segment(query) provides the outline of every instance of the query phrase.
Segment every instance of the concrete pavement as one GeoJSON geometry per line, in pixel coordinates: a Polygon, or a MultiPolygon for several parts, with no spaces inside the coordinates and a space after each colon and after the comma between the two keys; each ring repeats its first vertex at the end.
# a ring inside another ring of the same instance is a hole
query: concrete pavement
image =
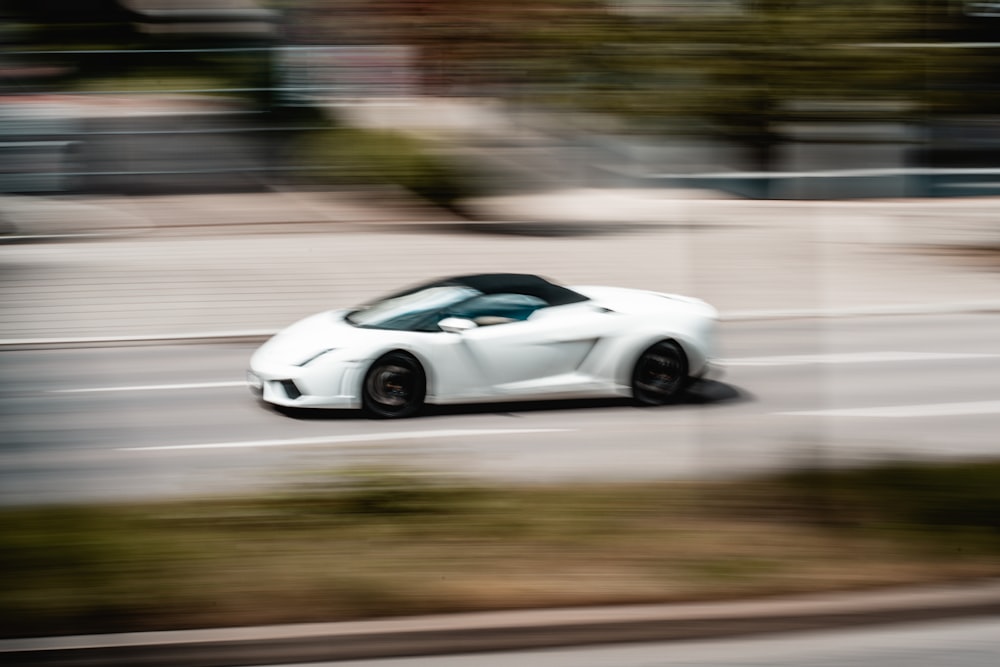
{"type": "Polygon", "coordinates": [[[689,294],[714,303],[726,318],[801,316],[992,309],[1000,307],[995,257],[982,249],[1000,246],[999,199],[970,199],[827,202],[739,201],[697,191],[576,190],[467,202],[477,215],[474,223],[383,190],[357,193],[306,192],[71,199],[0,198],[1,244],[0,341],[7,344],[236,335],[264,335],[317,310],[355,304],[424,279],[467,272],[511,271],[539,273],[568,284],[610,284],[689,294]]]}

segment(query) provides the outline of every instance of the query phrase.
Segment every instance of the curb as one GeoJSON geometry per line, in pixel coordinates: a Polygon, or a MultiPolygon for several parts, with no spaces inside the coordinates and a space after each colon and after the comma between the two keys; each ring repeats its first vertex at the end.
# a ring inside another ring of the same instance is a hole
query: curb
{"type": "Polygon", "coordinates": [[[140,232],[95,232],[68,234],[51,234],[17,235],[0,236],[0,245],[11,245],[45,243],[54,243],[84,241],[98,241],[124,237],[138,234],[140,232]]]}
{"type": "MultiPolygon", "coordinates": [[[[278,330],[239,330],[199,333],[173,333],[100,337],[0,339],[0,351],[11,351],[159,345],[196,344],[223,344],[262,343],[276,334],[278,330]]],[[[736,311],[719,314],[720,322],[745,322],[802,319],[825,319],[863,317],[879,317],[989,313],[1000,313],[1000,301],[986,301],[950,304],[931,304],[891,305],[834,309],[820,309],[736,311]]]]}
{"type": "Polygon", "coordinates": [[[0,339],[0,351],[15,351],[115,347],[131,347],[161,345],[206,344],[221,344],[262,343],[277,333],[276,330],[251,330],[247,331],[217,332],[178,334],[161,334],[109,337],[49,338],[27,339],[0,339]]]}
{"type": "Polygon", "coordinates": [[[768,320],[841,318],[887,316],[906,316],[985,313],[1000,312],[1000,300],[994,301],[960,302],[952,303],[893,304],[825,309],[754,310],[723,312],[718,319],[723,322],[760,321],[768,320]]]}
{"type": "Polygon", "coordinates": [[[645,641],[673,641],[715,638],[1000,614],[1000,581],[988,580],[955,585],[844,593],[819,594],[757,600],[474,613],[363,621],[25,639],[0,640],[0,662],[6,664],[60,666],[87,664],[144,667],[207,667],[365,659],[505,651],[645,641]]]}

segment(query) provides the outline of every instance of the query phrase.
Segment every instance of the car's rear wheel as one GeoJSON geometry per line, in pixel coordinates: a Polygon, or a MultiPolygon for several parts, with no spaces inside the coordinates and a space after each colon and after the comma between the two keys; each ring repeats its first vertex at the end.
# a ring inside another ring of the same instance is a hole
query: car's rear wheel
{"type": "Polygon", "coordinates": [[[641,405],[662,405],[675,401],[687,385],[688,379],[688,361],[683,349],[674,340],[663,340],[648,348],[642,353],[634,366],[631,383],[634,400],[641,405]]]}
{"type": "Polygon", "coordinates": [[[399,418],[412,416],[418,412],[423,405],[426,392],[426,376],[420,363],[411,355],[401,352],[391,352],[376,360],[371,366],[365,376],[362,389],[362,401],[364,410],[373,416],[381,418],[399,418]]]}

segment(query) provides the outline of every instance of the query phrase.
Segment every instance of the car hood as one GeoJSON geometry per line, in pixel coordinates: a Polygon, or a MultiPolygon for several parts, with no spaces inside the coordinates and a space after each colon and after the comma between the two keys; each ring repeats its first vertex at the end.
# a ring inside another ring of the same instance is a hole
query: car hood
{"type": "Polygon", "coordinates": [[[271,365],[300,365],[320,354],[333,349],[360,348],[391,332],[379,330],[355,327],[345,320],[345,315],[350,311],[345,309],[322,312],[299,321],[279,332],[260,347],[254,354],[251,361],[252,365],[262,364],[271,365]]]}

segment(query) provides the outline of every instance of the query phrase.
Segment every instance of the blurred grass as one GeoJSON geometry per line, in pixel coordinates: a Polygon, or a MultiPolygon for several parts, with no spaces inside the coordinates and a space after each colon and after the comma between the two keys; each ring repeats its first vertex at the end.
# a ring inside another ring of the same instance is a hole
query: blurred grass
{"type": "Polygon", "coordinates": [[[159,73],[142,72],[131,75],[120,74],[112,76],[93,76],[80,79],[74,83],[73,91],[83,93],[154,93],[159,94],[188,93],[192,91],[217,92],[223,93],[239,86],[241,82],[234,83],[231,79],[223,76],[180,74],[170,71],[159,73]]]}
{"type": "Polygon", "coordinates": [[[0,537],[0,626],[5,637],[361,618],[404,614],[546,606],[705,599],[876,586],[1000,575],[1000,462],[930,466],[896,464],[855,471],[803,471],[752,481],[502,487],[460,484],[406,470],[341,471],[322,484],[307,485],[276,496],[126,505],[3,509],[0,537]]]}
{"type": "Polygon", "coordinates": [[[296,163],[309,168],[308,177],[329,186],[349,186],[390,185],[404,189],[436,205],[458,211],[460,199],[471,196],[474,191],[473,179],[434,151],[429,141],[400,132],[339,127],[331,127],[304,134],[292,150],[296,163]]]}

